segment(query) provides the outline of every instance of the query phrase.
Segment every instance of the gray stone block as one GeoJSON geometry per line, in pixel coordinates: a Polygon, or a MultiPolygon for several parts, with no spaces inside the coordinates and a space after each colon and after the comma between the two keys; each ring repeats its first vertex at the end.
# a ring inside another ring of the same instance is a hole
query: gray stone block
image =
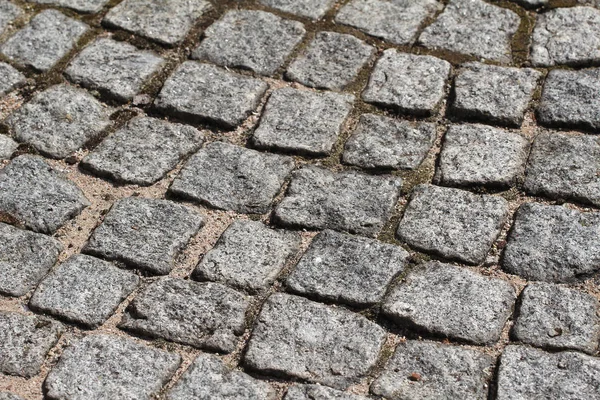
{"type": "Polygon", "coordinates": [[[320,167],[307,166],[292,173],[292,180],[285,197],[275,210],[274,216],[277,222],[286,226],[303,227],[311,229],[329,229],[340,230],[367,236],[376,236],[390,218],[399,197],[402,182],[400,178],[388,176],[373,176],[351,171],[336,173],[320,167]]]}
{"type": "Polygon", "coordinates": [[[279,192],[287,177],[295,166],[292,157],[269,154],[221,142],[215,142],[208,145],[191,157],[169,189],[171,193],[203,203],[215,208],[235,211],[241,213],[267,213],[273,200],[279,192]]]}
{"type": "Polygon", "coordinates": [[[28,155],[22,155],[12,160],[10,164],[0,171],[0,213],[6,213],[31,230],[44,233],[53,233],[77,215],[90,204],[82,192],[75,184],[53,169],[40,157],[28,155]]]}
{"type": "Polygon", "coordinates": [[[362,95],[364,101],[374,103],[393,108],[402,113],[426,116],[433,114],[439,106],[445,95],[445,88],[451,66],[448,62],[435,57],[400,53],[395,49],[384,50],[382,57],[377,61],[366,88],[362,95]]]}
{"type": "Polygon", "coordinates": [[[197,213],[189,208],[171,201],[130,197],[119,200],[114,204],[102,222],[94,231],[82,251],[86,253],[110,260],[116,260],[126,263],[128,266],[145,270],[154,274],[167,275],[173,267],[176,257],[186,246],[189,240],[197,233],[204,223],[203,218],[197,213]]]}
{"type": "Polygon", "coordinates": [[[420,185],[415,188],[396,233],[400,239],[415,248],[428,253],[432,253],[446,258],[459,260],[469,264],[478,264],[483,262],[493,243],[499,235],[508,213],[508,203],[503,197],[488,195],[476,195],[469,192],[457,189],[439,187],[431,185],[420,185]]]}
{"type": "Polygon", "coordinates": [[[0,34],[4,33],[12,24],[14,20],[23,14],[22,9],[18,6],[6,0],[0,0],[0,34]]]}
{"type": "Polygon", "coordinates": [[[303,384],[299,385],[296,385],[289,387],[283,400],[312,400],[316,399],[321,400],[368,400],[367,397],[357,395],[341,391],[324,386],[311,384],[303,384]]]}
{"type": "Polygon", "coordinates": [[[24,400],[22,397],[12,393],[8,392],[0,392],[0,400],[24,400]]]}
{"type": "MultiPolygon", "coordinates": [[[[0,96],[5,95],[14,90],[22,86],[26,83],[26,77],[20,72],[10,65],[9,64],[0,62],[0,96]]],[[[0,13],[2,10],[0,7],[0,13]]],[[[2,3],[0,3],[1,8],[2,3]]]]}
{"type": "Polygon", "coordinates": [[[371,306],[381,301],[386,292],[387,287],[396,276],[404,271],[409,253],[398,246],[384,243],[373,240],[325,230],[314,238],[309,248],[286,281],[288,289],[296,293],[330,301],[339,302],[361,307],[371,306]]]}
{"type": "Polygon", "coordinates": [[[283,151],[316,156],[325,156],[331,153],[344,122],[351,110],[354,96],[329,92],[318,93],[311,91],[288,88],[276,89],[271,95],[261,118],[259,127],[255,130],[252,140],[254,145],[259,148],[274,149],[283,151]]]}
{"type": "Polygon", "coordinates": [[[335,3],[335,0],[260,0],[261,3],[269,7],[298,16],[312,19],[313,20],[318,20],[322,18],[335,3]]]}
{"type": "Polygon", "coordinates": [[[128,400],[134,398],[138,400],[149,400],[154,398],[180,365],[181,360],[180,356],[140,344],[131,339],[101,334],[93,334],[79,340],[64,350],[59,361],[46,378],[44,385],[47,397],[53,400],[82,400],[97,399],[128,400]]]}
{"type": "Polygon", "coordinates": [[[18,144],[14,140],[9,137],[5,135],[0,135],[0,160],[6,160],[10,159],[12,155],[18,148],[18,144]]]}
{"type": "Polygon", "coordinates": [[[430,262],[411,271],[407,277],[390,292],[383,305],[382,310],[385,315],[399,324],[435,335],[482,345],[491,345],[499,340],[504,326],[512,313],[516,298],[515,290],[510,283],[500,279],[487,277],[464,268],[438,262],[430,262]]]}
{"type": "Polygon", "coordinates": [[[46,5],[50,5],[67,8],[83,13],[96,13],[100,12],[105,5],[110,1],[108,0],[28,0],[28,1],[46,5]]]}
{"type": "Polygon", "coordinates": [[[215,64],[228,67],[236,67],[251,70],[262,75],[272,75],[282,66],[295,47],[300,43],[306,32],[302,23],[284,19],[267,12],[256,10],[232,10],[225,13],[223,17],[204,31],[204,39],[198,47],[193,51],[192,56],[197,59],[207,60],[215,64]]]}
{"type": "Polygon", "coordinates": [[[324,384],[342,389],[356,382],[367,374],[376,363],[387,334],[381,327],[361,316],[342,309],[336,308],[313,302],[299,297],[277,293],[270,296],[264,304],[249,342],[244,361],[245,366],[262,373],[301,379],[324,384]]]}

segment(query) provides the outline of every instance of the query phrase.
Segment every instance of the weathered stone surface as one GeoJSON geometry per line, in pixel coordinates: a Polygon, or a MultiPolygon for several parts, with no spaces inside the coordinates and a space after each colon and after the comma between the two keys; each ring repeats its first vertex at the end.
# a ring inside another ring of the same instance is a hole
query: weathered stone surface
{"type": "Polygon", "coordinates": [[[510,283],[500,279],[487,277],[463,268],[437,262],[430,262],[409,273],[405,280],[393,288],[382,307],[384,314],[398,323],[410,326],[428,333],[465,341],[476,344],[492,344],[498,341],[505,323],[512,313],[516,298],[515,290],[510,283]]]}
{"type": "Polygon", "coordinates": [[[406,0],[352,0],[339,10],[335,19],[337,23],[348,25],[356,28],[372,36],[378,37],[399,45],[409,45],[413,43],[419,29],[426,19],[432,16],[441,5],[435,0],[414,1],[406,0]]]}
{"type": "Polygon", "coordinates": [[[445,95],[445,86],[450,72],[451,64],[435,57],[399,53],[394,49],[387,49],[377,62],[369,80],[368,86],[362,94],[363,101],[379,104],[396,109],[401,113],[414,114],[420,116],[427,116],[432,114],[438,107],[445,95]]]}
{"type": "Polygon", "coordinates": [[[166,277],[147,287],[128,307],[119,327],[148,335],[215,351],[230,352],[235,349],[239,337],[245,332],[245,312],[249,305],[247,297],[219,283],[200,283],[166,277]]]}
{"type": "Polygon", "coordinates": [[[561,282],[572,281],[585,278],[600,269],[600,245],[597,239],[600,234],[600,213],[584,213],[561,206],[550,206],[534,203],[526,203],[521,206],[516,215],[514,226],[509,234],[502,264],[505,270],[531,280],[535,280],[561,282]]]}
{"type": "Polygon", "coordinates": [[[311,400],[315,399],[324,400],[368,400],[367,397],[357,395],[341,391],[324,386],[311,384],[303,384],[299,385],[296,385],[289,387],[283,400],[311,400]]]}
{"type": "Polygon", "coordinates": [[[210,2],[205,0],[184,1],[178,0],[125,0],[114,7],[107,13],[102,22],[104,25],[125,30],[169,46],[174,46],[183,40],[198,19],[211,8],[210,2]]]}
{"type": "Polygon", "coordinates": [[[192,61],[186,61],[167,79],[155,102],[156,107],[168,114],[178,117],[194,120],[205,120],[231,128],[241,124],[258,106],[263,95],[268,87],[267,83],[260,80],[225,71],[217,67],[192,61]]]}
{"type": "Polygon", "coordinates": [[[281,224],[287,226],[296,226],[317,229],[332,229],[361,234],[367,236],[376,236],[390,217],[398,200],[402,183],[400,178],[388,176],[373,176],[351,171],[335,173],[320,167],[307,166],[294,172],[286,196],[276,208],[274,218],[281,224]]]}
{"type": "Polygon", "coordinates": [[[112,110],[105,106],[84,90],[65,84],[59,84],[51,87],[37,94],[27,103],[9,116],[6,122],[13,132],[16,141],[29,143],[45,156],[56,158],[63,158],[78,150],[91,140],[99,136],[111,123],[109,117],[112,110]]]}
{"type": "Polygon", "coordinates": [[[244,360],[245,366],[263,373],[293,377],[324,384],[338,388],[345,388],[366,375],[375,364],[386,337],[385,331],[381,327],[361,316],[342,309],[334,308],[298,297],[278,293],[270,296],[263,307],[251,337],[244,360]]]}
{"type": "Polygon", "coordinates": [[[17,149],[19,144],[9,137],[5,135],[0,135],[0,160],[8,160],[17,149]]]}
{"type": "Polygon", "coordinates": [[[319,32],[304,53],[289,66],[286,72],[286,77],[310,87],[340,90],[354,81],[360,71],[375,52],[375,48],[351,35],[332,32],[319,32]]]}
{"type": "Polygon", "coordinates": [[[50,167],[42,158],[29,155],[22,155],[12,160],[10,164],[0,171],[0,213],[5,213],[11,216],[31,230],[44,233],[53,233],[70,219],[75,217],[90,204],[81,191],[74,183],[68,180],[60,173],[50,167]]]}
{"type": "Polygon", "coordinates": [[[21,8],[7,0],[0,0],[0,34],[4,33],[7,29],[17,17],[21,16],[23,12],[21,8]]]}
{"type": "Polygon", "coordinates": [[[194,211],[184,206],[171,201],[130,197],[117,201],[106,215],[103,221],[94,231],[84,248],[83,252],[110,260],[117,260],[123,262],[132,267],[139,268],[155,274],[166,275],[171,271],[176,257],[204,224],[203,218],[194,211]]]}
{"type": "Polygon", "coordinates": [[[127,400],[131,399],[148,400],[152,399],[177,369],[181,361],[178,355],[139,344],[131,339],[107,335],[96,334],[85,337],[65,349],[58,363],[50,372],[44,383],[48,398],[55,400],[78,400],[101,399],[127,400]]]}
{"type": "Polygon", "coordinates": [[[187,125],[172,123],[155,118],[139,117],[131,120],[122,128],[106,139],[81,161],[80,165],[98,175],[107,177],[118,182],[132,183],[140,185],[150,185],[165,177],[168,172],[176,167],[181,160],[200,148],[203,142],[203,135],[196,129],[187,125]]]}
{"type": "Polygon", "coordinates": [[[528,156],[529,140],[518,133],[495,128],[486,125],[474,124],[467,124],[463,125],[452,125],[446,132],[440,158],[438,172],[441,184],[457,186],[480,185],[507,187],[514,185],[519,177],[523,175],[528,156]]]}
{"type": "Polygon", "coordinates": [[[313,20],[321,19],[335,3],[335,0],[260,0],[261,3],[265,5],[279,10],[285,12],[299,16],[309,18],[313,20]]]}
{"type": "Polygon", "coordinates": [[[351,110],[354,96],[329,92],[317,93],[311,91],[288,88],[277,89],[272,93],[266,105],[258,127],[255,131],[253,137],[253,144],[257,147],[318,156],[325,156],[331,152],[339,134],[343,123],[351,110]]]}
{"type": "Polygon", "coordinates": [[[534,8],[542,6],[549,4],[549,0],[511,0],[514,2],[518,3],[523,6],[526,7],[530,8],[534,8]]]}
{"type": "Polygon", "coordinates": [[[8,392],[0,392],[0,400],[24,400],[22,397],[12,393],[8,392]]]}
{"type": "Polygon", "coordinates": [[[203,258],[196,268],[193,275],[195,279],[222,282],[234,287],[254,292],[267,288],[275,279],[284,266],[287,260],[299,251],[300,243],[300,236],[294,232],[270,229],[261,222],[238,220],[231,224],[222,235],[217,243],[203,258]]]}
{"type": "Polygon", "coordinates": [[[273,14],[257,10],[233,10],[227,12],[222,18],[204,31],[204,39],[191,55],[197,59],[207,60],[215,64],[228,67],[237,67],[251,70],[262,75],[272,75],[282,66],[292,51],[300,42],[306,32],[302,23],[295,21],[283,19],[273,14]]]}
{"type": "Polygon", "coordinates": [[[373,240],[325,230],[314,238],[309,248],[287,280],[287,287],[293,292],[330,301],[345,303],[356,306],[370,306],[381,301],[386,292],[387,287],[395,276],[403,272],[409,253],[398,246],[387,244],[373,240]]]}
{"type": "Polygon", "coordinates": [[[409,340],[399,344],[394,355],[384,370],[382,375],[373,382],[370,389],[374,394],[379,395],[391,400],[459,399],[487,400],[488,392],[488,383],[492,376],[493,365],[495,360],[490,356],[476,350],[467,349],[457,346],[445,345],[433,342],[409,340]],[[413,379],[414,374],[418,374],[419,379],[413,379]]]}
{"type": "Polygon", "coordinates": [[[436,138],[436,129],[434,124],[425,122],[412,122],[399,120],[374,114],[362,114],[353,135],[346,142],[342,160],[348,164],[355,165],[365,168],[417,169],[431,148],[436,138]]]}
{"type": "Polygon", "coordinates": [[[110,1],[108,0],[27,0],[40,4],[44,4],[67,8],[72,9],[79,12],[86,13],[96,13],[100,12],[105,5],[110,1]]]}
{"type": "Polygon", "coordinates": [[[0,47],[0,52],[11,60],[22,65],[28,66],[43,72],[50,70],[74,47],[77,42],[90,28],[85,24],[67,17],[56,10],[45,10],[34,17],[27,26],[17,32],[0,47]]]}
{"type": "Polygon", "coordinates": [[[15,375],[27,378],[37,375],[40,371],[44,359],[51,348],[55,345],[63,331],[62,325],[45,318],[25,315],[19,313],[0,311],[0,372],[9,375],[15,375]]]}
{"type": "Polygon", "coordinates": [[[273,200],[280,190],[286,178],[295,166],[292,157],[269,154],[221,142],[215,142],[208,145],[192,156],[175,180],[169,189],[171,193],[204,203],[212,207],[244,213],[264,213],[268,211],[273,200]]]}
{"type": "Polygon", "coordinates": [[[200,354],[167,395],[167,400],[274,400],[278,398],[274,388],[267,383],[256,379],[240,371],[229,369],[218,357],[200,354]]]}
{"type": "Polygon", "coordinates": [[[511,400],[536,398],[570,400],[589,399],[597,399],[600,382],[600,359],[574,352],[562,352],[553,354],[525,346],[519,346],[511,345],[506,348],[501,358],[498,377],[498,400],[511,400]]]}
{"type": "Polygon", "coordinates": [[[484,261],[487,253],[498,236],[508,212],[508,202],[503,198],[498,196],[484,195],[476,195],[469,192],[457,189],[439,187],[431,185],[419,185],[414,190],[409,204],[399,225],[397,233],[398,237],[413,247],[422,251],[439,255],[446,258],[459,260],[471,264],[478,264],[484,261]]]}
{"type": "Polygon", "coordinates": [[[100,38],[82,50],[69,65],[65,71],[65,75],[73,82],[87,88],[96,90],[112,98],[122,102],[131,101],[140,91],[143,85],[164,66],[165,60],[152,52],[139,50],[135,47],[125,42],[118,42],[108,38],[100,38]]]}
{"type": "MultiPolygon", "coordinates": [[[[20,72],[10,65],[9,64],[0,62],[0,96],[5,95],[26,83],[26,77],[20,72]]],[[[0,13],[3,11],[0,7],[0,13]]],[[[0,3],[1,8],[2,3],[0,3]]]]}
{"type": "Polygon", "coordinates": [[[517,68],[503,67],[472,62],[463,65],[455,81],[455,100],[452,105],[452,112],[462,117],[504,125],[517,127],[521,126],[525,114],[542,73],[530,68],[517,68]]]}

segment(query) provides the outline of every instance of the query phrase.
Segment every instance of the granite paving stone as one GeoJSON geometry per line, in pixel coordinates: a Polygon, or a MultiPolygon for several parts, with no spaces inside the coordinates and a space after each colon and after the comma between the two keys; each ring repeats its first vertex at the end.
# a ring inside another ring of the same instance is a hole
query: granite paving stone
{"type": "Polygon", "coordinates": [[[112,123],[110,119],[111,109],[98,101],[85,90],[65,84],[60,84],[51,87],[37,94],[27,103],[11,114],[5,121],[12,131],[15,139],[20,142],[29,143],[45,156],[56,158],[64,158],[81,148],[94,139],[98,138],[112,123]]]}
{"type": "Polygon", "coordinates": [[[415,169],[419,167],[433,145],[436,138],[436,124],[425,122],[409,122],[374,114],[362,114],[354,132],[346,142],[343,154],[343,162],[365,168],[390,169],[415,169]]]}
{"type": "Polygon", "coordinates": [[[397,231],[397,236],[414,248],[450,259],[455,259],[470,264],[478,264],[483,262],[493,243],[499,235],[508,212],[508,202],[502,197],[490,195],[477,195],[464,190],[427,185],[418,185],[413,191],[411,198],[397,231]]]}
{"type": "Polygon", "coordinates": [[[24,85],[27,81],[24,75],[9,64],[0,62],[0,96],[3,96],[24,85]]]}
{"type": "Polygon", "coordinates": [[[344,234],[329,230],[325,230],[317,235],[313,240],[309,248],[303,256],[286,281],[287,288],[293,292],[315,298],[362,307],[370,306],[381,301],[385,294],[388,286],[396,276],[404,271],[410,253],[398,246],[384,243],[375,240],[344,234]]]}
{"type": "Polygon", "coordinates": [[[312,384],[303,384],[299,385],[296,385],[289,387],[283,400],[312,400],[316,399],[323,400],[368,400],[368,398],[363,396],[341,391],[324,386],[312,384]]]}
{"type": "Polygon", "coordinates": [[[185,119],[209,121],[230,128],[240,125],[258,106],[269,85],[263,81],[223,70],[212,65],[188,61],[180,65],[167,80],[155,101],[155,107],[167,114],[185,119]]]}
{"type": "Polygon", "coordinates": [[[5,135],[0,135],[0,160],[9,160],[18,147],[18,143],[11,138],[5,135]]]}
{"type": "Polygon", "coordinates": [[[425,28],[419,37],[418,43],[428,48],[444,50],[505,63],[511,62],[511,41],[520,24],[520,16],[511,10],[487,3],[481,0],[451,0],[434,23],[425,28]]]}
{"type": "Polygon", "coordinates": [[[62,325],[46,318],[33,316],[12,312],[0,311],[0,373],[28,378],[38,375],[47,354],[56,343],[64,330],[62,325]]]}
{"type": "Polygon", "coordinates": [[[261,373],[297,378],[343,389],[361,379],[374,367],[385,340],[386,334],[382,328],[364,317],[345,310],[324,305],[291,295],[277,293],[270,296],[263,306],[250,340],[244,359],[244,366],[261,373]]]}
{"type": "Polygon", "coordinates": [[[179,355],[140,344],[132,339],[102,334],[93,334],[75,342],[64,350],[57,364],[50,372],[44,383],[44,388],[49,399],[56,400],[83,400],[96,399],[127,400],[131,399],[146,400],[154,399],[163,386],[167,383],[182,362],[179,355]]]}
{"type": "Polygon", "coordinates": [[[129,305],[119,326],[125,329],[151,336],[210,350],[228,353],[234,351],[238,341],[245,329],[245,313],[249,305],[249,299],[240,293],[221,284],[209,282],[201,283],[166,277],[149,286],[129,305]]]}
{"type": "Polygon", "coordinates": [[[393,356],[381,375],[371,384],[371,392],[391,400],[405,400],[446,399],[487,400],[489,382],[492,376],[495,359],[481,351],[427,341],[409,340],[399,344],[393,356]]]}
{"type": "Polygon", "coordinates": [[[163,200],[129,197],[117,201],[106,215],[103,221],[94,231],[84,247],[83,252],[109,260],[115,260],[123,262],[129,266],[147,271],[154,274],[167,275],[173,267],[177,256],[186,246],[188,242],[199,230],[205,224],[202,216],[188,207],[167,200],[163,200]]]}
{"type": "Polygon", "coordinates": [[[4,213],[10,216],[29,229],[43,233],[53,233],[71,219],[80,214],[90,203],[79,188],[71,181],[65,178],[63,174],[52,168],[40,157],[28,155],[22,155],[12,160],[10,164],[0,171],[0,213],[4,213]]]}
{"type": "Polygon", "coordinates": [[[262,223],[257,221],[235,220],[221,236],[217,243],[202,259],[192,274],[195,279],[222,282],[234,287],[239,288],[252,292],[257,292],[267,288],[275,279],[284,267],[287,261],[299,251],[301,239],[297,233],[288,231],[271,229],[262,223]]]}
{"type": "Polygon", "coordinates": [[[24,400],[22,397],[12,393],[8,392],[0,392],[0,400],[24,400]]]}
{"type": "Polygon", "coordinates": [[[321,167],[307,166],[295,171],[292,175],[292,180],[285,197],[276,208],[274,217],[277,222],[285,226],[293,226],[314,229],[331,229],[360,234],[366,236],[376,236],[390,217],[399,198],[402,181],[399,177],[385,176],[373,176],[353,171],[335,173],[321,167]]]}
{"type": "Polygon", "coordinates": [[[509,234],[502,262],[503,268],[510,273],[518,275],[527,279],[551,282],[568,282],[586,278],[600,269],[600,245],[596,242],[600,231],[600,212],[582,212],[562,206],[552,206],[536,203],[526,203],[521,206],[516,215],[513,227],[509,234]]]}
{"type": "Polygon", "coordinates": [[[451,67],[450,63],[435,57],[429,56],[400,53],[395,49],[384,50],[382,57],[377,61],[366,88],[362,95],[364,101],[381,105],[392,108],[402,113],[413,114],[419,116],[428,116],[434,113],[445,96],[445,88],[451,67]]]}
{"type": "Polygon", "coordinates": [[[3,34],[12,24],[12,22],[23,14],[22,8],[7,0],[0,0],[0,34],[3,34]]]}
{"type": "Polygon", "coordinates": [[[225,13],[223,17],[204,31],[204,39],[191,55],[195,58],[208,61],[217,65],[247,69],[262,75],[272,75],[282,66],[295,47],[300,43],[306,32],[302,23],[282,18],[267,12],[256,10],[233,10],[225,13]]]}
{"type": "Polygon", "coordinates": [[[96,13],[100,12],[103,8],[110,0],[28,0],[28,1],[40,4],[57,6],[67,8],[83,13],[96,13]]]}
{"type": "Polygon", "coordinates": [[[38,71],[45,72],[52,68],[73,49],[81,37],[89,31],[89,26],[84,23],[68,17],[55,10],[48,9],[41,12],[31,19],[29,24],[9,38],[0,48],[0,53],[16,63],[33,68],[38,71]]]}
{"type": "Polygon", "coordinates": [[[275,9],[301,17],[309,18],[316,21],[322,18],[336,2],[336,0],[259,0],[262,4],[275,9]]]}
{"type": "Polygon", "coordinates": [[[154,75],[158,73],[165,64],[165,60],[153,52],[140,50],[130,44],[113,40],[109,38],[100,38],[82,50],[70,63],[65,72],[66,77],[73,82],[89,89],[96,90],[112,98],[122,102],[131,101],[141,90],[144,84],[154,75]]]}
{"type": "Polygon", "coordinates": [[[252,138],[253,144],[259,148],[271,149],[315,156],[325,156],[331,153],[342,127],[352,108],[354,96],[329,92],[317,92],[287,88],[274,90],[267,103],[258,127],[255,131],[252,138]]]}
{"type": "Polygon", "coordinates": [[[507,320],[511,316],[516,299],[515,290],[510,283],[503,280],[482,275],[464,268],[434,261],[425,264],[411,271],[405,279],[392,290],[382,306],[382,310],[385,315],[399,324],[435,335],[482,345],[489,345],[498,341],[507,320]]]}
{"type": "Polygon", "coordinates": [[[231,210],[241,213],[266,213],[270,208],[272,201],[279,192],[287,177],[295,166],[292,157],[264,153],[230,144],[219,142],[214,142],[206,146],[191,157],[174,181],[169,190],[173,194],[197,201],[218,209],[231,210]]]}
{"type": "Polygon", "coordinates": [[[97,175],[106,177],[118,182],[131,183],[145,186],[153,184],[166,176],[168,172],[175,168],[180,161],[200,148],[204,139],[203,134],[191,126],[164,121],[159,119],[142,116],[132,119],[123,127],[107,138],[81,161],[81,166],[97,175]]]}

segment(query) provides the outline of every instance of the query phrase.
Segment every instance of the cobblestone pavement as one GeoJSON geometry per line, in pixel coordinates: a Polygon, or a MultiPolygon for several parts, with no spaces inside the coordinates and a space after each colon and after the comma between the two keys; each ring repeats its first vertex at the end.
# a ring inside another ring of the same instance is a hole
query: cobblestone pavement
{"type": "Polygon", "coordinates": [[[193,399],[314,400],[600,399],[600,139],[595,135],[600,128],[600,1],[591,0],[0,0],[0,400],[28,399],[81,400],[193,399]]]}

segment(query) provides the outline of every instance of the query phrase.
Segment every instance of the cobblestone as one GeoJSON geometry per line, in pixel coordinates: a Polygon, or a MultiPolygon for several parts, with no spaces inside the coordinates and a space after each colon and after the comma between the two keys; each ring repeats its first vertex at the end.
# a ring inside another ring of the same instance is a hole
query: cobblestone
{"type": "Polygon", "coordinates": [[[28,0],[39,4],[50,5],[67,8],[83,13],[89,13],[91,14],[100,12],[105,5],[110,1],[108,0],[28,0]]]}
{"type": "Polygon", "coordinates": [[[319,385],[304,384],[302,385],[296,385],[289,387],[283,400],[310,400],[314,399],[325,400],[368,400],[367,397],[357,395],[345,392],[319,385]]]}
{"type": "Polygon", "coordinates": [[[2,0],[0,3],[0,34],[2,34],[11,26],[13,21],[17,18],[23,14],[23,10],[18,6],[12,3],[7,0],[2,0]]]}
{"type": "Polygon", "coordinates": [[[8,64],[4,63],[0,63],[0,95],[5,95],[18,88],[22,86],[26,83],[26,77],[20,72],[8,64]]]}
{"type": "Polygon", "coordinates": [[[318,20],[322,18],[335,3],[335,0],[260,0],[261,3],[265,5],[281,11],[303,17],[309,18],[313,20],[318,20]]]}
{"type": "Polygon", "coordinates": [[[8,392],[0,392],[0,400],[24,400],[23,398],[15,394],[8,392]]]}
{"type": "Polygon", "coordinates": [[[14,152],[17,150],[19,144],[9,137],[5,135],[0,135],[0,160],[9,160],[14,152]]]}

